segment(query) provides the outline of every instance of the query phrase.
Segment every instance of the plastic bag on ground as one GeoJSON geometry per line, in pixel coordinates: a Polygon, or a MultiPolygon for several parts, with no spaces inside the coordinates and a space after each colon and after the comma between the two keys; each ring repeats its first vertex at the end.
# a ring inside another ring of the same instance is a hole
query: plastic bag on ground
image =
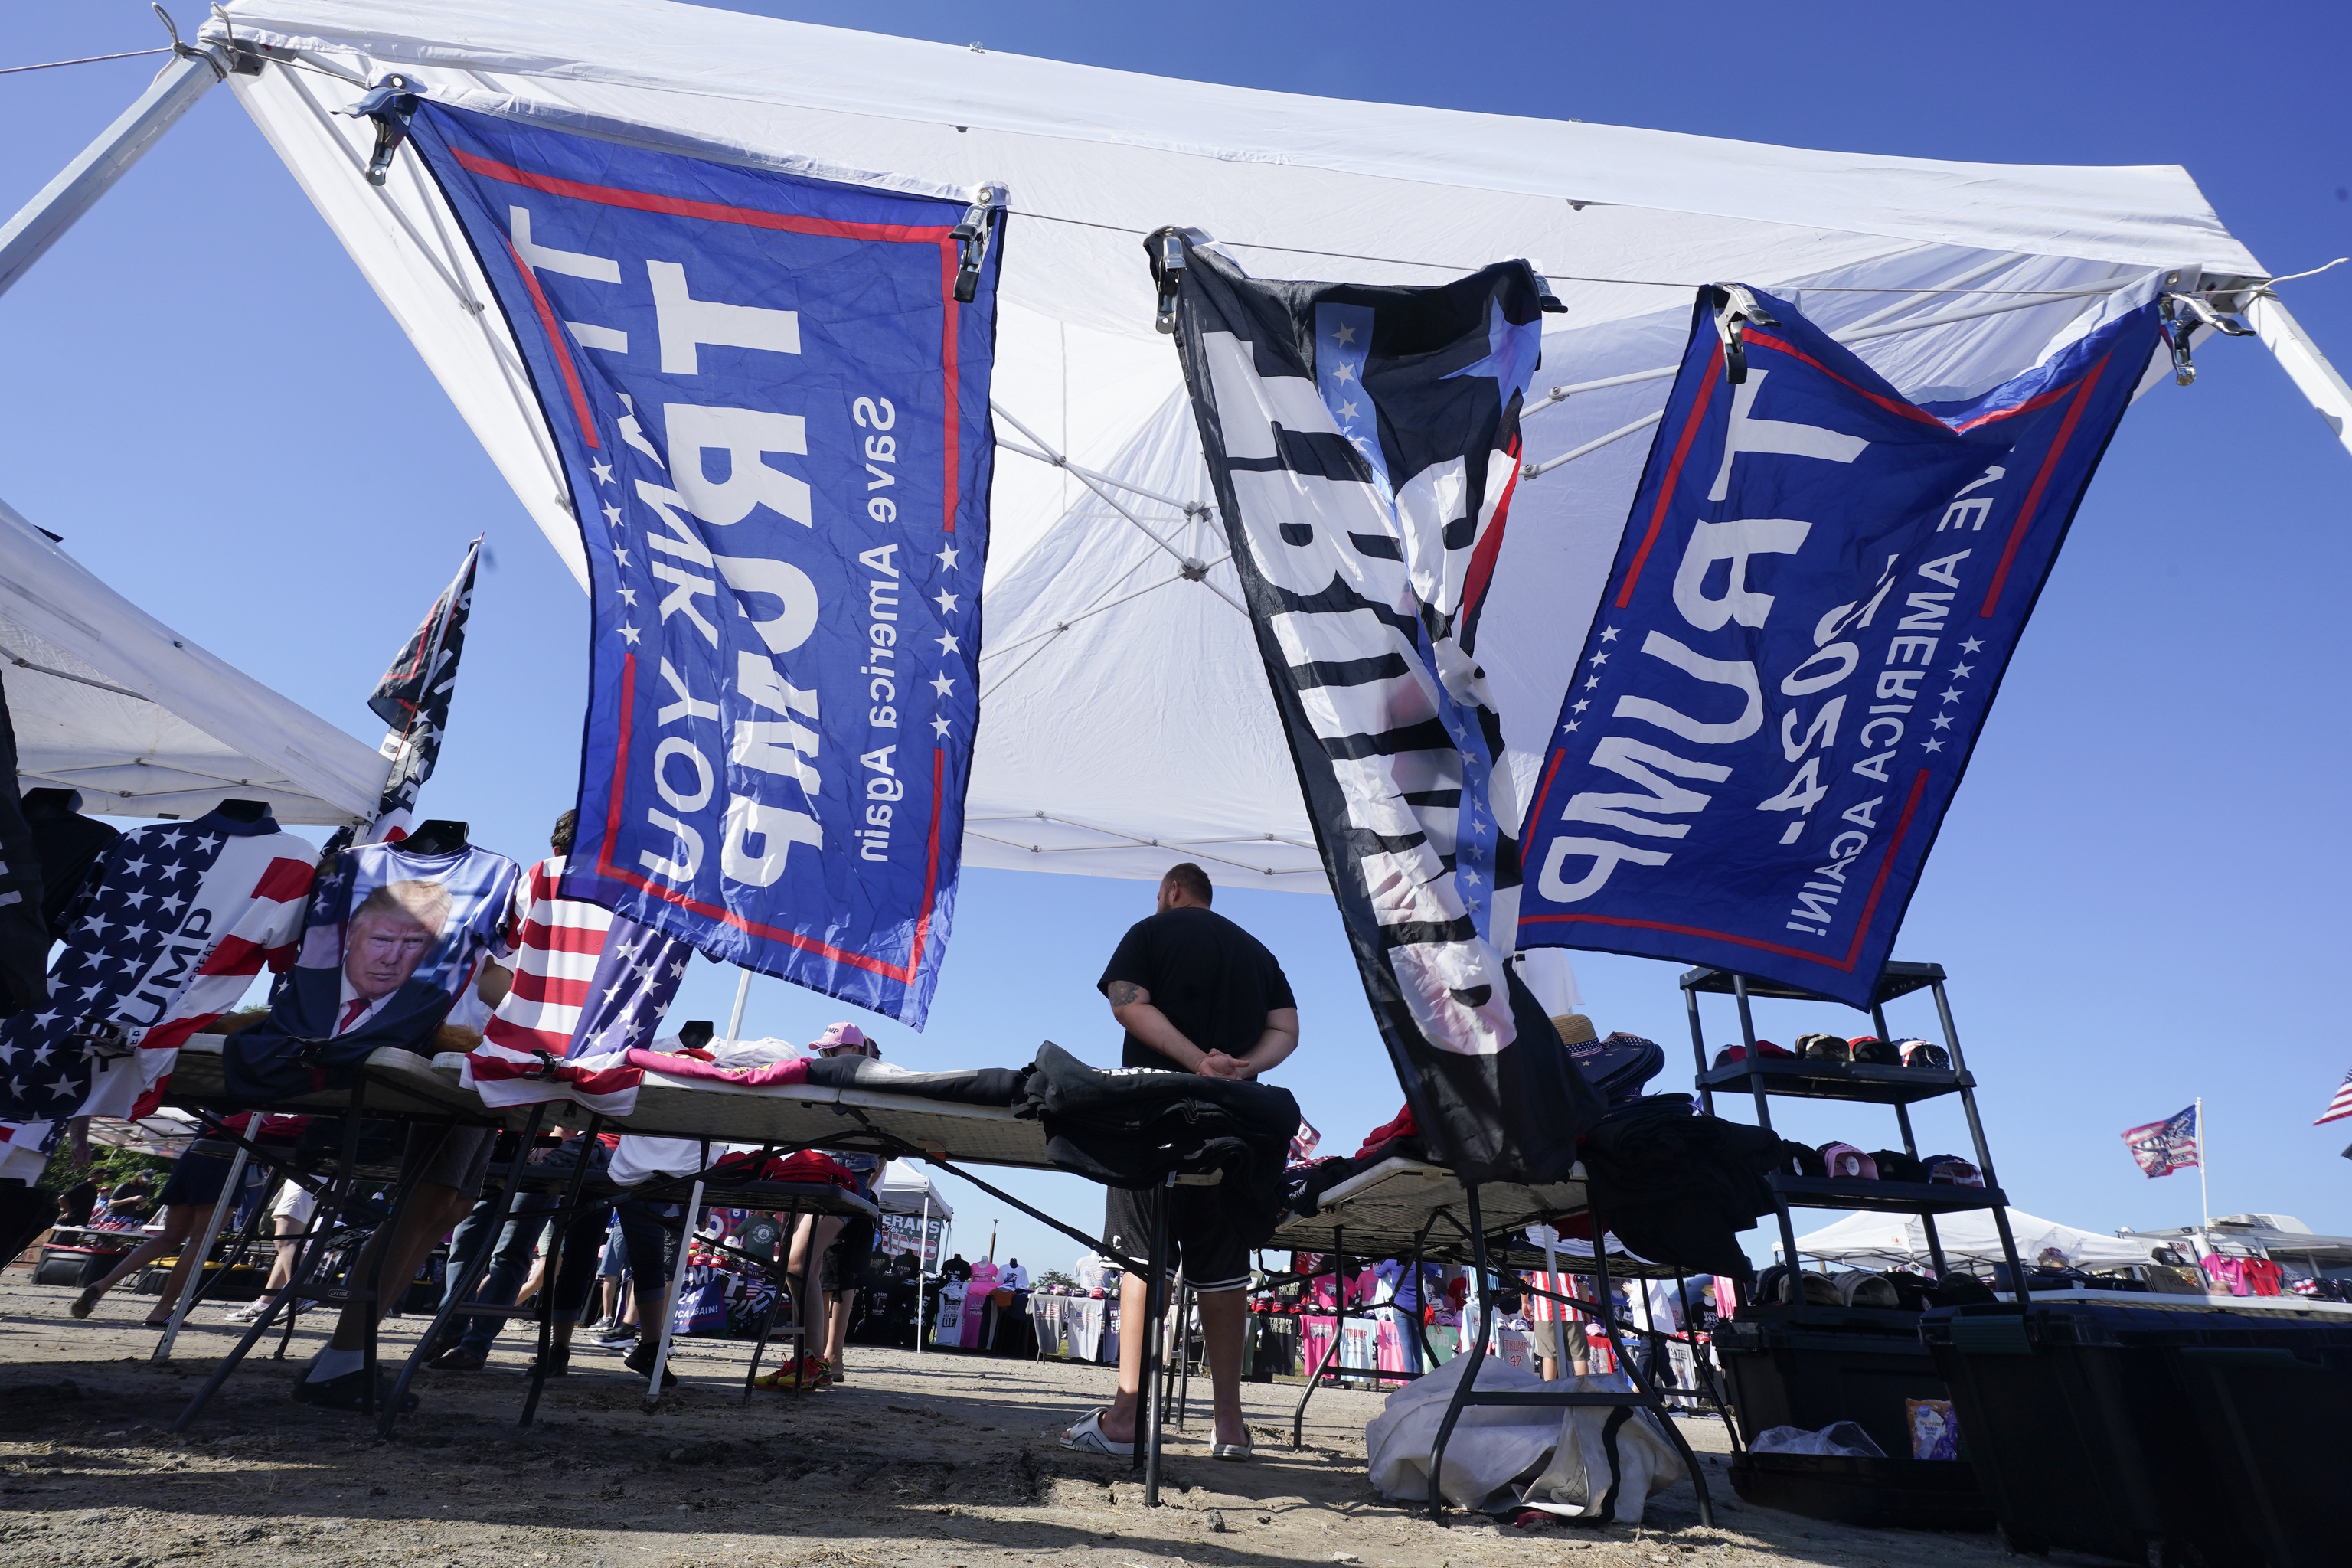
{"type": "MultiPolygon", "coordinates": [[[[1559,1441],[1561,1423],[1557,1413],[1537,1407],[1471,1406],[1465,1409],[1448,1442],[1441,1489],[1445,1502],[1471,1510],[1508,1505],[1520,1479],[1537,1470],[1559,1441]]],[[[1421,1502],[1428,1500],[1430,1458],[1444,1412],[1471,1358],[1464,1354],[1391,1394],[1381,1415],[1367,1426],[1368,1476],[1379,1494],[1391,1501],[1421,1502]]],[[[1546,1386],[1533,1375],[1490,1354],[1481,1364],[1475,1387],[1482,1393],[1530,1390],[1546,1386]]]]}
{"type": "MultiPolygon", "coordinates": [[[[1606,1503],[1612,1521],[1640,1525],[1648,1499],[1688,1479],[1682,1458],[1651,1410],[1586,1406],[1564,1410],[1555,1435],[1556,1444],[1549,1465],[1525,1488],[1518,1505],[1570,1518],[1596,1517],[1606,1503]],[[1612,1470],[1608,1454],[1607,1427],[1612,1419],[1622,1416],[1616,1433],[1616,1495],[1609,1497],[1612,1470]]],[[[1632,1383],[1624,1373],[1579,1375],[1548,1386],[1557,1392],[1631,1392],[1632,1383]]]]}
{"type": "Polygon", "coordinates": [[[1813,1456],[1884,1458],[1886,1455],[1863,1429],[1851,1421],[1840,1421],[1815,1432],[1790,1426],[1776,1426],[1759,1435],[1749,1447],[1757,1454],[1791,1454],[1813,1456]]]}

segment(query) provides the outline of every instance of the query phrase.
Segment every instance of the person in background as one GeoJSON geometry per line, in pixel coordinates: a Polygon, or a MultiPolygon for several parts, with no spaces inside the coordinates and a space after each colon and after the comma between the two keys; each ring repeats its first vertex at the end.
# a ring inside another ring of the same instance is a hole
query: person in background
{"type": "MultiPolygon", "coordinates": [[[[275,1258],[262,1292],[251,1302],[225,1311],[222,1321],[229,1324],[248,1325],[266,1315],[280,1293],[290,1284],[299,1263],[301,1243],[316,1210],[316,1194],[297,1181],[284,1181],[272,1205],[271,1215],[275,1258]]],[[[290,1310],[299,1313],[310,1304],[299,1300],[291,1304],[290,1310]]]]}
{"type": "MultiPolygon", "coordinates": [[[[1155,913],[1128,930],[1097,983],[1124,1034],[1123,1068],[1172,1070],[1231,1080],[1252,1080],[1279,1065],[1297,1046],[1300,1024],[1291,987],[1271,952],[1237,924],[1213,911],[1213,888],[1202,868],[1185,862],[1170,868],[1158,888],[1155,913]]],[[[1161,1204],[1167,1205],[1167,1232],[1197,1299],[1213,1389],[1213,1458],[1246,1460],[1252,1448],[1238,1394],[1250,1269],[1247,1242],[1224,1226],[1216,1204],[1199,1187],[1142,1191],[1108,1190],[1103,1234],[1112,1247],[1132,1258],[1148,1257],[1161,1204]]],[[[1123,1458],[1133,1455],[1144,1348],[1142,1335],[1122,1333],[1114,1403],[1087,1414],[1063,1434],[1063,1447],[1123,1458]]],[[[1140,1275],[1123,1275],[1121,1321],[1140,1323],[1148,1309],[1149,1286],[1140,1275]]]]}
{"type": "MultiPolygon", "coordinates": [[[[193,1140],[175,1163],[160,1198],[164,1215],[162,1229],[133,1249],[100,1280],[84,1289],[68,1308],[75,1320],[88,1320],[102,1297],[114,1286],[170,1251],[178,1255],[157,1301],[145,1319],[147,1328],[166,1328],[187,1273],[199,1261],[191,1243],[209,1218],[227,1182],[236,1144],[223,1139],[199,1138],[193,1140]]],[[[225,1125],[240,1135],[260,1120],[257,1112],[229,1119],[225,1125]]],[[[118,1186],[111,1210],[126,1207],[123,1192],[133,1184],[129,1180],[118,1186]]]]}
{"type": "MultiPolygon", "coordinates": [[[[872,1252],[876,1237],[875,1222],[863,1216],[845,1222],[842,1216],[803,1215],[795,1227],[787,1267],[791,1279],[799,1279],[812,1253],[822,1261],[816,1299],[825,1303],[821,1354],[824,1378],[835,1383],[845,1383],[845,1349],[858,1280],[872,1252]]],[[[879,1060],[881,1049],[856,1023],[845,1021],[831,1024],[808,1048],[815,1054],[827,1058],[855,1056],[879,1060]]],[[[882,1168],[881,1157],[870,1153],[825,1150],[820,1152],[858,1177],[859,1194],[870,1197],[882,1168]]],[[[811,1327],[809,1315],[795,1302],[795,1316],[804,1328],[811,1327]]]]}

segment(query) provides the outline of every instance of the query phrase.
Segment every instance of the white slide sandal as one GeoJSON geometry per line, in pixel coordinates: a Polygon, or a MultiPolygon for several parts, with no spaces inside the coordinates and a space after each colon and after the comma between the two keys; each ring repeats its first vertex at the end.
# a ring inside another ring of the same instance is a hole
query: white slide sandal
{"type": "Polygon", "coordinates": [[[1072,1426],[1060,1440],[1060,1447],[1068,1450],[1122,1459],[1132,1459],[1135,1450],[1134,1443],[1117,1443],[1108,1438],[1101,1430],[1100,1418],[1105,1412],[1099,1407],[1090,1412],[1072,1426]]]}

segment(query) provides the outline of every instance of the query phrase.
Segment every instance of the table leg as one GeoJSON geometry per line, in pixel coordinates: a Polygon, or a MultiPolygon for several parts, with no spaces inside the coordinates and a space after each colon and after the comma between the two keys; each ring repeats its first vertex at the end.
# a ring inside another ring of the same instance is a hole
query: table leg
{"type": "Polygon", "coordinates": [[[169,1360],[176,1337],[205,1280],[206,1265],[229,1207],[238,1194],[249,1156],[246,1148],[238,1147],[226,1184],[205,1228],[204,1235],[164,1331],[151,1357],[151,1364],[160,1364],[169,1360]]]}
{"type": "MultiPolygon", "coordinates": [[[[1335,1283],[1335,1315],[1332,1336],[1325,1352],[1309,1375],[1300,1399],[1294,1411],[1293,1450],[1303,1447],[1303,1418],[1305,1408],[1331,1363],[1336,1360],[1344,1333],[1345,1306],[1344,1226],[1334,1226],[1333,1276],[1335,1283]]],[[[1312,1294],[1313,1276],[1305,1280],[1302,1302],[1312,1294]]],[[[1303,1349],[1305,1311],[1301,1312],[1301,1343],[1303,1349]]]]}
{"type": "Polygon", "coordinates": [[[1443,1459],[1451,1436],[1473,1390],[1487,1350],[1496,1292],[1489,1286],[1483,1226],[1479,1209],[1476,1184],[1465,1184],[1465,1198],[1473,1251],[1474,1281],[1478,1292],[1478,1321],[1474,1342],[1457,1352],[1457,1359],[1466,1363],[1451,1398],[1433,1446],[1428,1479],[1430,1519],[1443,1525],[1447,1522],[1442,1482],[1443,1459]]]}
{"type": "Polygon", "coordinates": [[[701,1208],[705,1184],[698,1174],[692,1186],[680,1240],[677,1263],[669,1286],[644,1406],[649,1414],[658,1403],[672,1338],[676,1305],[681,1289],[701,1208]]]}
{"type": "Polygon", "coordinates": [[[1155,1213],[1154,1233],[1148,1267],[1143,1351],[1137,1411],[1139,1427],[1136,1457],[1144,1469],[1144,1502],[1147,1507],[1158,1507],[1160,1450],[1160,1383],[1165,1373],[1160,1362],[1161,1338],[1168,1304],[1164,1278],[1174,1185],[1172,1173],[1161,1188],[1161,1200],[1155,1213]]]}

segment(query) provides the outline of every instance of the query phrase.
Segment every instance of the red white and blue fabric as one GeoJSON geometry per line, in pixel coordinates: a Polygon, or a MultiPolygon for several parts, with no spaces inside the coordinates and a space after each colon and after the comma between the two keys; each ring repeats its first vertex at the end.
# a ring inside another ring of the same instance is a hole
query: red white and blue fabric
{"type": "Polygon", "coordinates": [[[632,1112],[643,1072],[627,1062],[631,1047],[653,1040],[688,966],[692,948],[685,942],[612,914],[599,906],[558,896],[566,859],[556,856],[532,866],[516,889],[514,983],[484,1030],[484,1041],[468,1055],[461,1079],[488,1104],[504,1106],[564,1099],[603,1114],[625,1116],[632,1112]]]}
{"type": "Polygon", "coordinates": [[[2165,1120],[2127,1130],[2122,1136],[2138,1165],[2150,1178],[2168,1175],[2177,1170],[2196,1167],[2201,1163],[2197,1107],[2193,1105],[2165,1120]]]}
{"type": "Polygon", "coordinates": [[[2337,1088],[2325,1112],[2313,1125],[2319,1125],[2352,1115],[2352,1072],[2348,1072],[2337,1088]]]}
{"type": "Polygon", "coordinates": [[[1785,300],[1729,288],[1700,289],[1685,354],[1528,807],[1518,943],[1597,949],[1727,968],[1866,1007],[2016,645],[2096,467],[2159,342],[2152,280],[2112,296],[2098,323],[2013,379],[1956,400],[1916,402],[1785,300]]]}
{"type": "Polygon", "coordinates": [[[413,112],[410,146],[429,167],[525,360],[581,530],[593,597],[592,680],[572,882],[577,894],[690,940],[708,956],[782,977],[921,1027],[950,924],[978,704],[980,610],[992,447],[988,409],[998,245],[960,283],[966,196],[920,195],[708,160],[444,106],[426,97],[413,112]]]}
{"type": "Polygon", "coordinates": [[[314,851],[268,819],[249,824],[214,812],[191,822],[157,824],[126,835],[107,851],[65,921],[64,946],[49,973],[50,1002],[0,1019],[0,1176],[37,1175],[64,1121],[79,1116],[133,1118],[153,1110],[182,1043],[234,1007],[264,966],[281,973],[292,963],[312,881],[314,851]],[[86,1035],[91,1024],[119,1028],[128,1050],[91,1049],[86,1035]]]}

